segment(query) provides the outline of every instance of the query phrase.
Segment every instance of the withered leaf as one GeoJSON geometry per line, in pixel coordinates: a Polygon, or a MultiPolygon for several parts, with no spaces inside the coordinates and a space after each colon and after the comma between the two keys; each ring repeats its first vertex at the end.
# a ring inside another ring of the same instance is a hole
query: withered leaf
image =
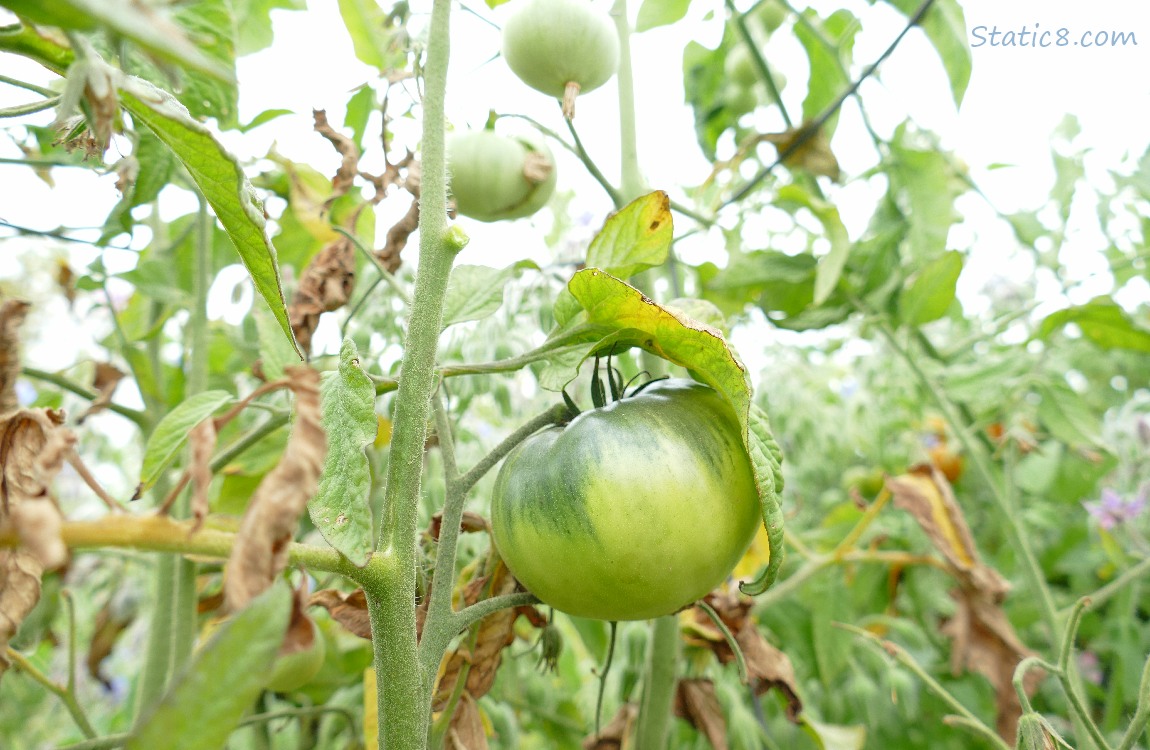
{"type": "MultiPolygon", "coordinates": [[[[1011,587],[998,571],[982,562],[975,546],[971,532],[950,485],[941,471],[928,465],[913,467],[908,474],[887,478],[886,485],[893,495],[895,506],[906,510],[912,515],[947,562],[947,567],[959,586],[949,593],[956,603],[956,614],[942,625],[941,632],[951,639],[951,669],[956,675],[964,669],[976,672],[986,677],[995,689],[997,714],[996,729],[1004,739],[1013,743],[1022,709],[1012,681],[1018,663],[1034,653],[1023,644],[1001,606],[1011,587]]],[[[1028,673],[1024,683],[1028,693],[1033,693],[1045,675],[1040,669],[1028,673]]]]}
{"type": "Polygon", "coordinates": [[[48,409],[21,409],[0,417],[0,521],[8,520],[14,526],[23,546],[36,555],[45,569],[57,567],[67,560],[67,551],[59,537],[60,514],[49,492],[50,484],[62,467],[76,440],[75,434],[63,426],[64,416],[62,412],[48,409]]]}
{"type": "Polygon", "coordinates": [[[0,677],[7,670],[9,663],[5,655],[10,640],[15,634],[21,623],[36,605],[40,598],[43,567],[37,557],[22,549],[0,550],[0,677]]]}
{"type": "Polygon", "coordinates": [[[337,310],[347,303],[355,285],[355,270],[354,245],[348,237],[341,235],[323,248],[308,264],[303,273],[294,298],[288,309],[288,316],[294,334],[301,348],[306,352],[310,352],[311,340],[322,313],[337,310]]]}
{"type": "Polygon", "coordinates": [[[487,750],[488,744],[482,718],[475,700],[465,692],[460,698],[453,713],[445,744],[445,750],[487,750]]]}
{"type": "MultiPolygon", "coordinates": [[[[488,520],[481,515],[472,511],[464,511],[461,521],[461,532],[468,533],[484,532],[489,530],[488,520]]],[[[438,541],[441,532],[442,524],[442,512],[437,512],[432,517],[427,533],[432,540],[438,541]]]]}
{"type": "Polygon", "coordinates": [[[18,332],[25,319],[30,306],[27,302],[12,299],[0,303],[0,415],[19,408],[15,388],[21,367],[21,340],[18,332]]]}
{"type": "MultiPolygon", "coordinates": [[[[757,695],[761,695],[773,688],[777,689],[787,698],[787,719],[796,723],[803,709],[793,666],[786,654],[769,643],[750,617],[752,599],[736,592],[713,591],[705,598],[731,632],[744,657],[749,682],[757,695]]],[[[725,638],[700,608],[693,608],[693,619],[685,636],[688,643],[710,649],[722,664],[732,663],[736,658],[725,638]]]]}
{"type": "Polygon", "coordinates": [[[375,253],[377,258],[387,271],[396,273],[402,263],[401,254],[411,235],[418,229],[419,221],[419,204],[418,199],[413,199],[407,213],[395,224],[388,230],[384,247],[375,253]]]}
{"type": "Polygon", "coordinates": [[[321,606],[328,610],[332,617],[351,633],[366,639],[371,639],[370,622],[365,593],[362,589],[358,589],[348,594],[344,594],[331,588],[314,592],[309,599],[309,606],[321,606]]]}
{"type": "Polygon", "coordinates": [[[786,154],[782,162],[790,169],[801,169],[815,175],[826,176],[837,182],[840,177],[840,167],[831,149],[830,144],[821,128],[809,135],[810,125],[806,124],[781,133],[771,134],[763,134],[761,138],[773,144],[780,156],[786,154]]]}
{"type": "Polygon", "coordinates": [[[582,744],[583,750],[621,750],[630,734],[638,716],[638,708],[632,704],[626,702],[620,708],[613,719],[597,733],[585,738],[582,744]]]}
{"type": "Polygon", "coordinates": [[[189,434],[190,458],[188,472],[192,487],[190,506],[193,518],[193,532],[199,530],[210,510],[209,490],[212,479],[211,461],[216,445],[216,430],[214,420],[208,417],[192,428],[189,434]]]}
{"type": "Polygon", "coordinates": [[[310,498],[315,495],[327,448],[326,437],[320,422],[319,373],[310,367],[298,366],[284,369],[295,397],[295,419],[288,443],[279,462],[263,479],[254,492],[241,524],[226,570],[224,584],[225,600],[229,609],[236,612],[269,587],[287,564],[287,549],[295,534],[299,518],[310,498]]]}
{"type": "Polygon", "coordinates": [[[683,679],[678,682],[674,699],[674,711],[676,715],[685,719],[706,737],[711,747],[717,750],[724,750],[728,747],[726,722],[716,694],[713,682],[708,679],[683,679]]]}
{"type": "Polygon", "coordinates": [[[319,635],[318,630],[314,622],[306,613],[306,609],[309,605],[309,600],[307,594],[307,580],[305,576],[293,593],[292,608],[288,626],[278,653],[282,656],[303,651],[310,649],[319,635]]]}
{"type": "Polygon", "coordinates": [[[106,409],[109,404],[120,381],[125,377],[125,373],[109,363],[100,362],[96,364],[93,379],[93,388],[98,395],[77,418],[77,423],[82,423],[90,416],[106,409]]]}
{"type": "Polygon", "coordinates": [[[353,185],[355,177],[358,171],[359,151],[353,140],[337,132],[329,123],[324,110],[313,110],[314,130],[331,142],[342,157],[341,164],[332,180],[332,194],[325,204],[330,207],[335,200],[349,191],[353,185]]]}
{"type": "Polygon", "coordinates": [[[86,659],[88,673],[107,688],[111,689],[111,683],[103,675],[101,669],[102,662],[112,651],[117,641],[135,618],[135,607],[131,605],[132,599],[118,593],[110,598],[96,615],[95,624],[86,659]]]}

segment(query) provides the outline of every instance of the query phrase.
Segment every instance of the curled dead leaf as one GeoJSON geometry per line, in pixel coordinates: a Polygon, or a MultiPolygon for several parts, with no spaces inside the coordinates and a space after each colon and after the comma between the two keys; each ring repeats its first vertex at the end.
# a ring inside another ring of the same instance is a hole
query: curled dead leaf
{"type": "Polygon", "coordinates": [[[63,426],[64,418],[63,412],[45,409],[22,409],[0,417],[0,521],[8,520],[14,527],[23,546],[36,555],[45,569],[58,567],[67,560],[67,551],[59,536],[61,516],[49,491],[50,484],[61,469],[76,440],[75,433],[63,426]]]}
{"type": "Polygon", "coordinates": [[[288,309],[289,320],[294,334],[301,348],[306,352],[310,352],[311,340],[322,313],[337,310],[347,303],[355,285],[355,270],[354,245],[348,237],[341,235],[323,248],[308,264],[304,270],[294,298],[288,309]]]}
{"type": "Polygon", "coordinates": [[[597,733],[585,738],[582,744],[583,750],[621,750],[632,731],[638,716],[638,708],[632,704],[624,703],[612,720],[597,733]]]}
{"type": "Polygon", "coordinates": [[[726,721],[716,695],[713,681],[706,679],[682,679],[677,684],[673,707],[675,715],[685,719],[698,731],[705,736],[714,750],[724,750],[728,747],[726,721]]]}
{"type": "Polygon", "coordinates": [[[342,157],[341,164],[332,180],[332,194],[325,203],[329,208],[335,200],[349,191],[353,185],[358,170],[359,150],[353,140],[335,130],[328,121],[324,110],[313,110],[314,130],[328,140],[342,157]]]}
{"type": "Polygon", "coordinates": [[[476,701],[465,692],[460,698],[453,713],[444,745],[445,750],[487,750],[488,746],[487,738],[482,717],[476,701]]]}
{"type": "Polygon", "coordinates": [[[331,589],[326,589],[314,592],[308,602],[308,606],[321,606],[328,610],[334,620],[339,623],[350,632],[365,639],[371,639],[370,622],[365,593],[361,588],[347,594],[331,589]]]}
{"type": "MultiPolygon", "coordinates": [[[[468,533],[485,532],[489,530],[489,524],[486,518],[479,514],[472,511],[464,511],[461,521],[461,532],[468,533]]],[[[442,527],[442,512],[437,512],[433,516],[429,525],[427,533],[432,540],[438,541],[442,527]]]]}
{"type": "Polygon", "coordinates": [[[9,662],[5,655],[10,640],[15,634],[21,623],[36,605],[39,600],[41,591],[41,578],[44,569],[37,557],[22,549],[0,550],[0,677],[8,669],[9,662]]]}
{"type": "Polygon", "coordinates": [[[401,254],[411,235],[418,229],[419,221],[419,206],[418,199],[413,199],[407,213],[387,231],[385,246],[376,252],[376,256],[385,269],[391,273],[395,273],[402,263],[401,254]]]}
{"type": "MultiPolygon", "coordinates": [[[[951,669],[956,675],[965,669],[981,674],[989,680],[996,692],[996,729],[1005,740],[1013,742],[1023,708],[1011,681],[1018,663],[1034,653],[1023,644],[1001,607],[1011,586],[998,571],[982,562],[964,515],[945,476],[938,468],[923,465],[912,468],[907,474],[887,478],[886,485],[891,492],[896,506],[909,512],[928,536],[932,544],[945,558],[948,569],[959,585],[949,593],[956,603],[955,615],[943,623],[941,632],[951,639],[951,669]]],[[[1033,693],[1045,675],[1041,670],[1033,670],[1027,674],[1024,685],[1028,693],[1033,693]]]]}
{"type": "Polygon", "coordinates": [[[136,610],[134,597],[126,594],[122,590],[111,596],[96,615],[93,632],[86,658],[87,672],[107,688],[111,689],[111,684],[101,671],[102,662],[112,651],[119,638],[135,619],[136,610]]]}
{"type": "Polygon", "coordinates": [[[190,504],[193,518],[192,533],[199,530],[210,510],[209,497],[209,490],[212,479],[211,461],[216,443],[216,430],[214,420],[209,417],[196,425],[189,433],[190,459],[188,472],[192,486],[191,500],[190,504]]]}
{"type": "Polygon", "coordinates": [[[326,436],[320,422],[319,373],[310,367],[297,366],[284,369],[295,397],[295,418],[291,435],[280,461],[264,478],[254,492],[241,524],[225,573],[224,586],[225,600],[230,611],[237,611],[270,586],[287,564],[287,549],[295,534],[299,518],[311,498],[315,495],[327,448],[326,436]]]}
{"type": "Polygon", "coordinates": [[[19,330],[27,315],[30,304],[21,300],[7,300],[0,304],[0,415],[18,408],[19,404],[15,390],[16,382],[21,370],[21,342],[19,330]]]}
{"type": "Polygon", "coordinates": [[[106,409],[109,404],[120,381],[125,377],[125,373],[121,371],[110,363],[98,362],[95,367],[95,372],[93,378],[93,387],[97,395],[77,419],[77,423],[81,424],[90,416],[106,409]]]}
{"type": "Polygon", "coordinates": [[[776,148],[778,155],[789,169],[801,169],[815,175],[827,176],[836,182],[840,179],[840,167],[831,149],[830,144],[821,128],[812,132],[810,123],[780,133],[766,134],[759,136],[764,140],[773,144],[776,148]]]}

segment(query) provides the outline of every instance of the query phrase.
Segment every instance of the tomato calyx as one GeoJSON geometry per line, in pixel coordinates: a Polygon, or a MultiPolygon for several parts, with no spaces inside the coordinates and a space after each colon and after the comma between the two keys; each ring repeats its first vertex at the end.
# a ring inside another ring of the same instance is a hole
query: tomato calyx
{"type": "MultiPolygon", "coordinates": [[[[636,396],[652,384],[669,379],[668,375],[653,378],[649,371],[643,370],[624,382],[622,372],[611,363],[614,352],[614,346],[606,355],[606,386],[600,374],[602,357],[595,354],[593,373],[591,381],[591,397],[594,408],[598,408],[636,396]],[[649,378],[638,385],[628,395],[627,390],[644,375],[649,378]]],[[[562,396],[573,417],[582,412],[564,388],[562,396]]]]}

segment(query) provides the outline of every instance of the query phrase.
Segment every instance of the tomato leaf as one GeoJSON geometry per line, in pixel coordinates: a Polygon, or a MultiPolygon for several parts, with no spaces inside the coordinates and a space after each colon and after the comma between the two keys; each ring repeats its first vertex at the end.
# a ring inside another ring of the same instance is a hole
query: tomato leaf
{"type": "Polygon", "coordinates": [[[644,0],[638,11],[635,27],[636,33],[641,32],[654,28],[675,23],[685,17],[690,5],[690,0],[644,0]]]}
{"type": "Polygon", "coordinates": [[[603,228],[592,241],[588,250],[587,266],[601,269],[618,278],[626,278],[645,269],[665,263],[672,242],[673,228],[668,195],[661,191],[656,191],[635,200],[607,219],[603,228]]]}
{"type": "Polygon", "coordinates": [[[188,398],[163,417],[149,437],[145,450],[141,471],[141,480],[136,492],[137,497],[152,486],[188,440],[190,430],[222,407],[234,401],[230,393],[216,390],[200,393],[188,398]]]}
{"type": "Polygon", "coordinates": [[[403,45],[402,25],[398,29],[392,19],[376,0],[338,0],[339,10],[351,40],[355,55],[361,61],[377,69],[382,73],[403,68],[406,63],[406,51],[403,45]]]}
{"type": "Polygon", "coordinates": [[[1076,324],[1084,337],[1102,349],[1113,349],[1118,348],[1150,353],[1150,331],[1137,325],[1110,297],[1098,297],[1083,305],[1060,310],[1046,317],[1036,333],[1036,337],[1048,340],[1054,332],[1071,323],[1076,324]]]}
{"type": "Polygon", "coordinates": [[[139,123],[145,125],[172,150],[200,189],[234,244],[257,289],[271,309],[286,337],[296,346],[291,330],[277,267],[276,252],[266,232],[266,220],[262,204],[238,163],[213,136],[208,128],[194,119],[174,97],[138,78],[127,77],[121,91],[121,103],[139,123]]]}
{"type": "Polygon", "coordinates": [[[364,449],[375,441],[378,423],[374,410],[375,391],[373,383],[360,367],[357,348],[349,338],[342,345],[338,371],[324,374],[321,389],[321,422],[328,437],[328,448],[317,494],[307,505],[312,521],[328,543],[356,565],[365,565],[372,551],[372,520],[367,498],[371,485],[370,467],[364,449]]]}
{"type": "Polygon", "coordinates": [[[444,328],[457,323],[482,319],[496,312],[503,305],[503,290],[507,283],[518,274],[519,270],[526,267],[537,267],[534,263],[524,261],[502,269],[476,265],[459,265],[452,270],[445,297],[442,324],[444,328]]]}
{"type": "Polygon", "coordinates": [[[225,745],[229,735],[264,687],[288,624],[291,594],[287,586],[279,582],[222,625],[200,650],[184,672],[178,677],[151,713],[142,718],[126,744],[127,750],[148,750],[161,747],[177,750],[215,750],[225,745]]]}
{"type": "Polygon", "coordinates": [[[755,580],[740,585],[740,590],[752,597],[767,590],[776,580],[784,558],[784,545],[783,541],[784,519],[780,497],[784,487],[782,468],[782,452],[773,435],[766,411],[752,403],[749,408],[748,421],[749,428],[745,434],[745,441],[751,461],[759,494],[764,526],[767,533],[770,554],[768,565],[755,580]]]}
{"type": "MultiPolygon", "coordinates": [[[[936,0],[919,24],[939,55],[948,78],[956,108],[961,103],[971,75],[972,57],[967,37],[967,28],[962,8],[957,0],[936,0]]],[[[919,0],[887,0],[910,18],[920,5],[919,0]]]]}
{"type": "Polygon", "coordinates": [[[788,185],[779,190],[777,200],[781,202],[792,202],[807,208],[823,226],[830,245],[830,251],[819,260],[815,275],[813,303],[817,306],[825,302],[835,290],[847,261],[851,246],[849,236],[836,207],[795,185],[788,185]]]}
{"type": "Polygon", "coordinates": [[[910,280],[899,298],[899,316],[904,324],[913,326],[930,322],[943,317],[954,301],[958,279],[963,268],[963,256],[957,251],[949,251],[929,263],[910,280]]]}
{"type": "Polygon", "coordinates": [[[813,739],[820,750],[862,750],[865,745],[867,735],[865,726],[857,725],[844,726],[827,724],[814,721],[805,715],[800,718],[800,723],[805,733],[813,739]]]}

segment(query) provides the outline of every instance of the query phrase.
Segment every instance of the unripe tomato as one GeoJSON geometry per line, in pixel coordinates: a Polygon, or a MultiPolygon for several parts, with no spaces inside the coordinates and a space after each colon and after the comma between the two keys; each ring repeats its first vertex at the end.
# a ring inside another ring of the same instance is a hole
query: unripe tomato
{"type": "Polygon", "coordinates": [[[760,74],[754,61],[752,53],[745,44],[739,43],[733,48],[724,61],[724,72],[729,81],[742,88],[750,88],[760,81],[760,74]]]}
{"type": "Polygon", "coordinates": [[[458,213],[485,222],[521,218],[532,215],[545,205],[554,191],[557,177],[552,154],[541,139],[502,136],[490,130],[480,130],[454,134],[448,139],[447,152],[450,188],[458,213]]]}
{"type": "Polygon", "coordinates": [[[580,414],[567,424],[543,430],[516,447],[505,459],[492,493],[492,534],[497,549],[516,578],[545,603],[573,615],[608,620],[638,620],[668,615],[699,599],[723,581],[747,549],[760,523],[760,506],[750,462],[734,411],[715,390],[690,380],[661,381],[632,396],[580,414]]]}
{"type": "Polygon", "coordinates": [[[311,626],[314,636],[310,647],[289,654],[277,656],[271,675],[265,689],[276,692],[289,692],[299,689],[311,681],[322,668],[326,654],[326,646],[324,636],[309,618],[307,621],[311,626]]]}
{"type": "Polygon", "coordinates": [[[723,87],[722,100],[725,107],[735,116],[740,116],[755,109],[759,102],[753,87],[743,87],[733,83],[728,83],[723,87]]]}
{"type": "Polygon", "coordinates": [[[502,50],[503,56],[511,70],[528,86],[553,97],[564,100],[564,111],[570,119],[574,112],[574,97],[599,87],[614,75],[618,66],[618,39],[614,25],[607,15],[594,9],[586,0],[525,0],[504,25],[502,50]]]}
{"type": "Polygon", "coordinates": [[[753,17],[769,34],[778,29],[785,21],[788,15],[788,10],[777,0],[765,0],[756,7],[753,13],[753,17]]]}

